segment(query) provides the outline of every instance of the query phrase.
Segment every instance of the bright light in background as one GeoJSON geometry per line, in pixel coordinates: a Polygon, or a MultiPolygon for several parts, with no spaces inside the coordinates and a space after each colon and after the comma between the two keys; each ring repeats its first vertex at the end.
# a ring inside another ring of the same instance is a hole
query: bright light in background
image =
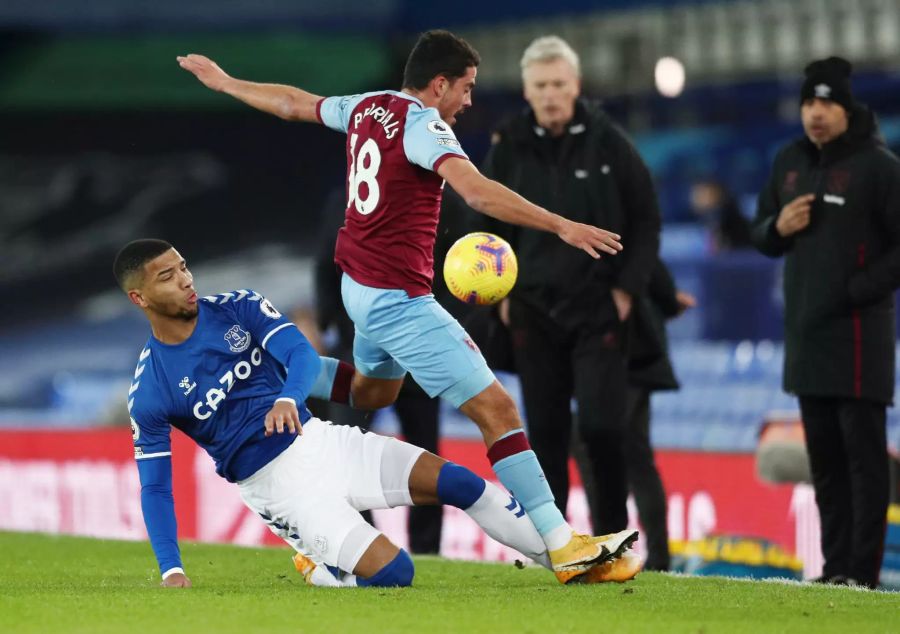
{"type": "Polygon", "coordinates": [[[685,68],[681,61],[673,57],[661,57],[656,64],[654,74],[656,88],[661,95],[672,98],[679,96],[684,89],[685,81],[685,68]]]}

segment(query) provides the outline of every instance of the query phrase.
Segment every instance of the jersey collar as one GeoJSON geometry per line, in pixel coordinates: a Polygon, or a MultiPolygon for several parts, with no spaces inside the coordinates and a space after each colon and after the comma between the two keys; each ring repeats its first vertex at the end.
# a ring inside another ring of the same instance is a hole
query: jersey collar
{"type": "Polygon", "coordinates": [[[424,103],[418,98],[408,94],[401,91],[387,91],[394,95],[411,101],[419,105],[423,108],[425,108],[424,103]]]}
{"type": "Polygon", "coordinates": [[[151,333],[150,340],[153,345],[165,349],[171,349],[173,350],[188,346],[193,340],[197,337],[204,319],[205,308],[201,299],[198,303],[198,315],[194,329],[188,338],[177,344],[166,344],[158,339],[151,333]]]}

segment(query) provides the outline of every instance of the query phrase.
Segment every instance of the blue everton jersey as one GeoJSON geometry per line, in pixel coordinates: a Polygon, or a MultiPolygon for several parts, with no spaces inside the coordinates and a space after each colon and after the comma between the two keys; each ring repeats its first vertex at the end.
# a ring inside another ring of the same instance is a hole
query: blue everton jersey
{"type": "MultiPolygon", "coordinates": [[[[205,449],[214,460],[217,472],[229,481],[239,481],[248,477],[283,451],[296,437],[288,433],[265,436],[264,419],[277,398],[291,395],[283,393],[287,374],[285,365],[269,352],[273,346],[309,345],[296,326],[285,318],[261,294],[248,290],[237,291],[203,298],[198,302],[199,312],[195,330],[187,340],[177,345],[164,344],[151,335],[139,358],[128,400],[133,435],[135,458],[139,461],[171,455],[170,425],[179,429],[205,449]]],[[[302,401],[297,401],[301,423],[312,417],[302,401]]]]}

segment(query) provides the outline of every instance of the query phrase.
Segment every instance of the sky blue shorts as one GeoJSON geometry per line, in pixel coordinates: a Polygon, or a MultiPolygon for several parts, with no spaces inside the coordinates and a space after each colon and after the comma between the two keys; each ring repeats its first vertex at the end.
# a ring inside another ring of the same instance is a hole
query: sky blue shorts
{"type": "Polygon", "coordinates": [[[432,397],[439,396],[458,407],[488,387],[496,379],[477,347],[462,327],[430,294],[411,298],[404,290],[375,288],[361,285],[345,273],[342,277],[341,289],[344,305],[355,325],[354,360],[357,371],[368,377],[387,379],[401,378],[408,371],[419,385],[432,397]]]}

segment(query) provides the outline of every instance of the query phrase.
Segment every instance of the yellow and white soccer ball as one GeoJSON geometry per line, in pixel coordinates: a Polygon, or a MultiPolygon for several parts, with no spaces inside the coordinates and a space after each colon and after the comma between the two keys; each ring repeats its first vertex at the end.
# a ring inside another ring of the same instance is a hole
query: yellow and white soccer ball
{"type": "Polygon", "coordinates": [[[456,241],[448,251],[444,264],[444,278],[448,288],[455,297],[468,304],[488,305],[497,303],[507,296],[516,281],[518,269],[516,256],[510,244],[494,234],[486,233],[470,233],[456,241]]]}

